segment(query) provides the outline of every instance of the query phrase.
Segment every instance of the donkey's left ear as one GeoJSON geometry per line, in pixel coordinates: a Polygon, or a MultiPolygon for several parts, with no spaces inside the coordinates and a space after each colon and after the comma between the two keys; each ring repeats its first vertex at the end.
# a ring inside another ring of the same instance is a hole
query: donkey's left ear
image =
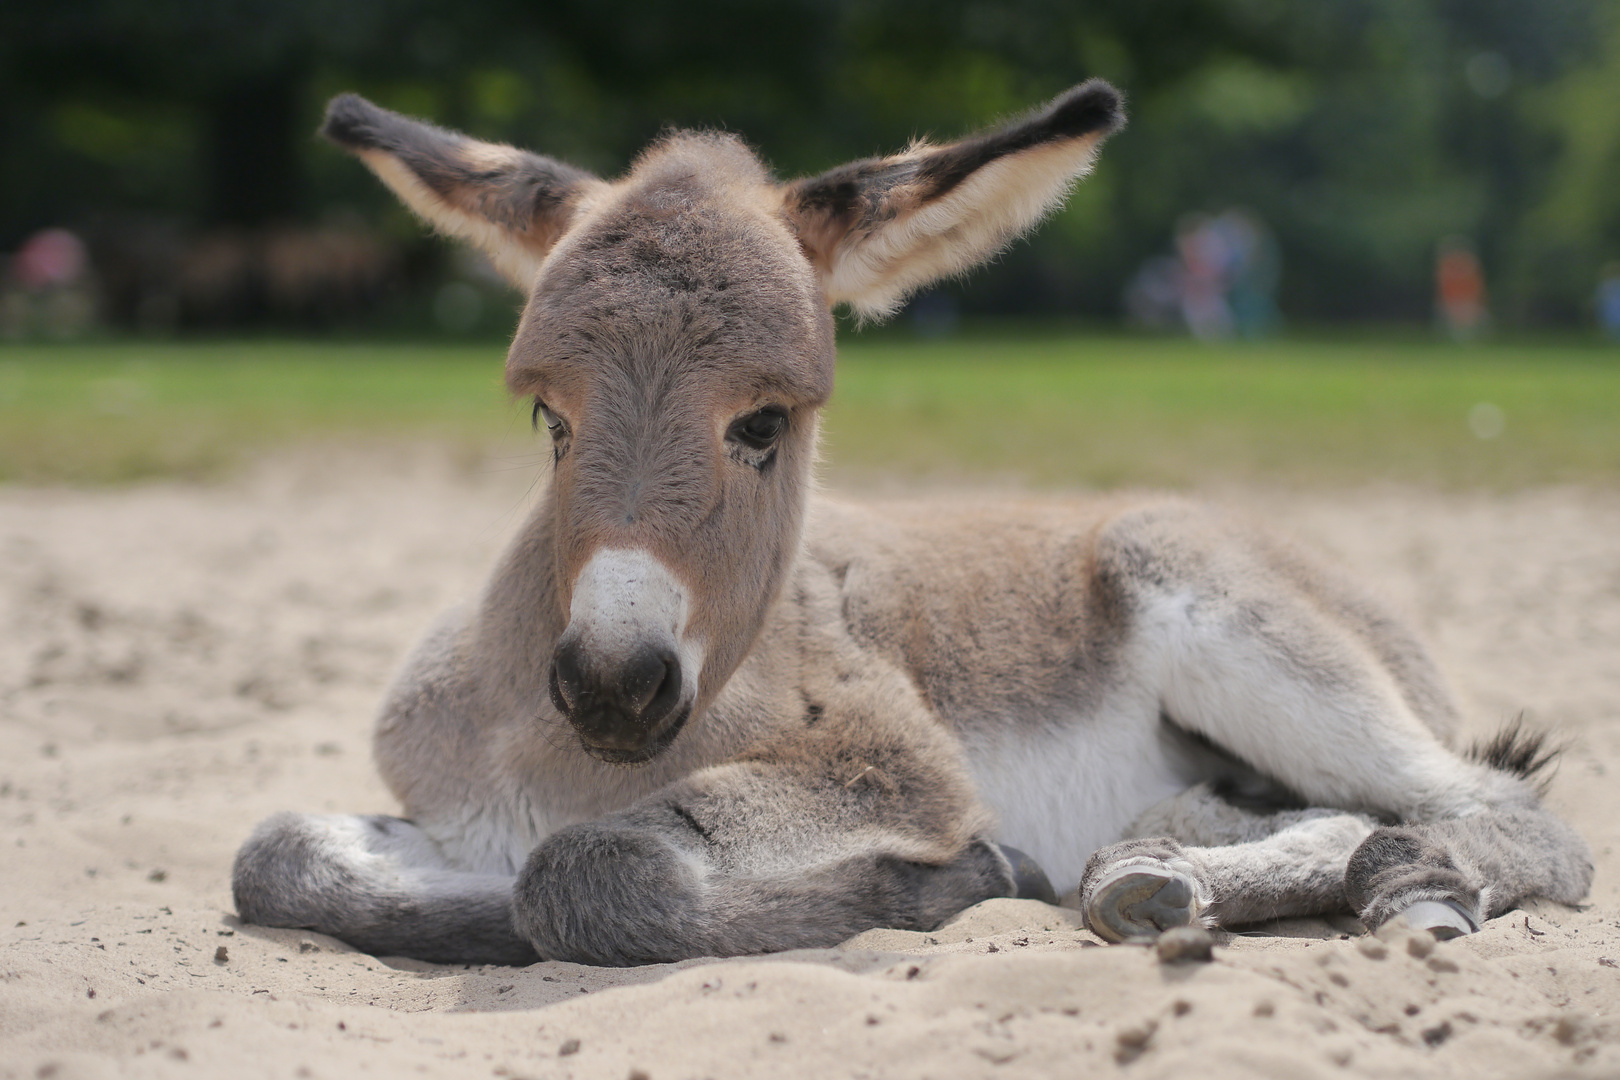
{"type": "Polygon", "coordinates": [[[360,158],[402,201],[432,225],[483,250],[507,278],[524,291],[531,289],[540,263],[592,196],[608,188],[605,182],[587,172],[543,156],[477,140],[386,110],[354,94],[343,94],[331,100],[320,134],[360,158]]]}
{"type": "Polygon", "coordinates": [[[810,260],[820,271],[830,303],[848,302],[862,317],[881,318],[896,309],[908,293],[940,278],[964,271],[992,257],[1060,205],[1076,180],[1089,172],[1101,142],[1124,125],[1123,96],[1107,82],[1093,79],[1067,92],[1035,112],[1004,127],[940,147],[919,143],[900,155],[857,162],[784,186],[784,211],[810,260]]]}

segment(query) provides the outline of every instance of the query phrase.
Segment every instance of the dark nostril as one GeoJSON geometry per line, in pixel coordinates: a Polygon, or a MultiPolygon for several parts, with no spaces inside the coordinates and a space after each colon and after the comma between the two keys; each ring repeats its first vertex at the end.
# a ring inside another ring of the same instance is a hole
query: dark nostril
{"type": "Polygon", "coordinates": [[[669,684],[673,682],[677,691],[679,687],[679,659],[668,649],[646,648],[638,652],[636,656],[621,669],[619,680],[619,697],[626,712],[642,720],[654,720],[653,707],[664,695],[669,684]]]}
{"type": "Polygon", "coordinates": [[[680,698],[682,690],[682,675],[678,657],[672,652],[665,650],[660,655],[664,669],[663,677],[657,689],[642,711],[642,721],[650,726],[662,721],[675,707],[680,698]]]}

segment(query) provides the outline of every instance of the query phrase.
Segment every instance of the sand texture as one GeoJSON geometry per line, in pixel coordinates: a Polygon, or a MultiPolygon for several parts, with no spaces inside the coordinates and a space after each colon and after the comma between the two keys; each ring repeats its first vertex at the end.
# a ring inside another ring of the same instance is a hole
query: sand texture
{"type": "Polygon", "coordinates": [[[1212,964],[1164,965],[1149,948],[1099,946],[1071,912],[1030,901],[989,901],[932,934],[873,930],[834,950],[620,971],[546,962],[526,969],[444,967],[364,955],[321,935],[241,926],[232,913],[227,880],[232,853],[256,821],[274,811],[394,811],[368,760],[370,717],[392,667],[438,609],[472,591],[528,504],[528,468],[460,470],[428,453],[401,461],[356,453],[280,459],[223,486],[154,485],[106,491],[0,490],[0,1077],[196,1076],[201,1077],[969,1077],[1133,1075],[1143,1077],[1620,1076],[1620,629],[1620,495],[1565,489],[1487,496],[1394,489],[1328,493],[1226,492],[1225,497],[1341,556],[1417,617],[1469,700],[1476,734],[1523,710],[1570,740],[1550,799],[1590,840],[1599,865],[1592,899],[1582,910],[1532,904],[1460,942],[1363,937],[1353,920],[1296,922],[1220,941],[1212,964]]]}

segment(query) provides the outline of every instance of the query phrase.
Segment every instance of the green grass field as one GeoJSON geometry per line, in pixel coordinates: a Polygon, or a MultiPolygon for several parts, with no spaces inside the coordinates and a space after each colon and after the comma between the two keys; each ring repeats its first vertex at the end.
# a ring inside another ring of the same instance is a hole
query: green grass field
{"type": "MultiPolygon", "coordinates": [[[[842,348],[837,392],[825,418],[827,473],[832,482],[885,476],[1015,480],[1037,486],[1148,484],[1186,486],[1212,482],[1357,483],[1379,480],[1499,488],[1556,482],[1620,485],[1620,349],[1599,346],[1286,341],[1212,346],[1177,340],[1025,333],[924,342],[897,337],[856,339],[842,348]]],[[[526,408],[507,399],[499,381],[503,351],[498,344],[438,346],[255,341],[242,343],[23,345],[0,346],[0,481],[102,483],[156,476],[212,477],[280,444],[312,440],[343,442],[443,441],[477,454],[532,444],[526,408]]]]}

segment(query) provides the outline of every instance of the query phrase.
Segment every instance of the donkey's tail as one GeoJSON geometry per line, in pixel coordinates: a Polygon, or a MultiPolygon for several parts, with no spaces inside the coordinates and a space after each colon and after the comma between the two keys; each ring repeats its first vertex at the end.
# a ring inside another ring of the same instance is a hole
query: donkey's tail
{"type": "Polygon", "coordinates": [[[1565,744],[1554,741],[1547,730],[1528,724],[1521,713],[1488,738],[1476,740],[1463,754],[1468,759],[1534,782],[1538,788],[1544,789],[1556,771],[1554,767],[1567,748],[1565,744]]]}
{"type": "Polygon", "coordinates": [[[384,816],[281,814],[262,821],[238,853],[233,869],[233,893],[238,913],[245,922],[272,927],[307,929],[330,935],[374,955],[395,955],[442,963],[533,964],[539,956],[512,926],[512,878],[462,872],[449,867],[433,842],[411,822],[384,816]]]}

